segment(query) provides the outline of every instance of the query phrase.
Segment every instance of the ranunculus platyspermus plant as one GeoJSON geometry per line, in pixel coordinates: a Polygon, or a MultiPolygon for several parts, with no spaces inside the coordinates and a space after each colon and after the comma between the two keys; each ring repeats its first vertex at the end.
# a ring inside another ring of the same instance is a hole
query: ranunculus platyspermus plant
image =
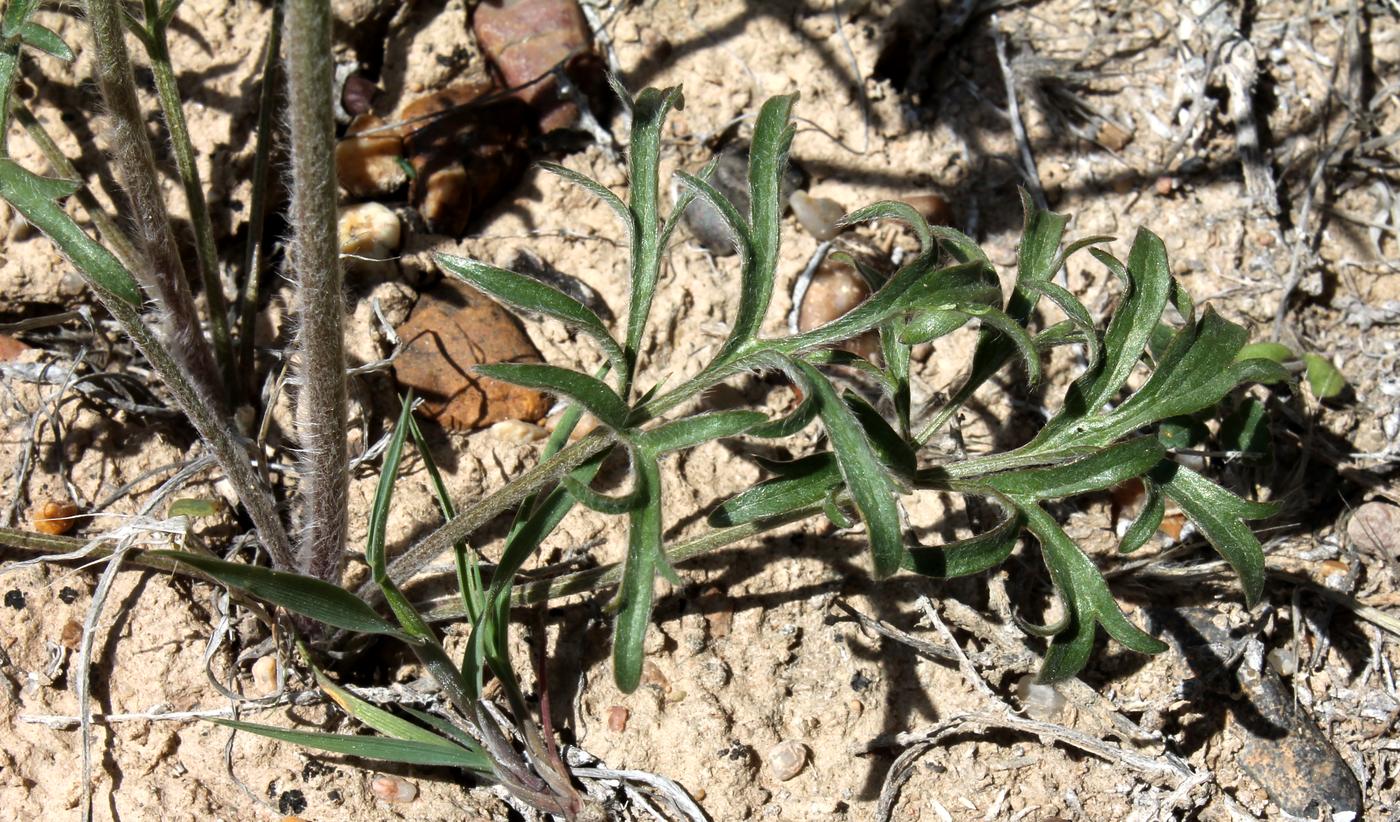
{"type": "MultiPolygon", "coordinates": [[[[1124,263],[1102,248],[1106,236],[1064,244],[1066,218],[1026,202],[1014,289],[1006,300],[989,257],[970,238],[948,227],[931,226],[908,204],[882,201],[845,216],[843,225],[888,219],[908,225],[921,249],[888,275],[852,260],[873,291],[855,310],[823,326],[784,338],[760,335],[778,276],[783,174],[794,133],[791,95],[768,99],[756,119],[749,152],[749,213],[742,213],[701,174],[677,173],[682,195],[663,219],[658,167],[661,135],[668,113],[682,104],[681,89],[615,90],[631,114],[628,199],[561,165],[545,166],[595,196],[615,212],[630,246],[630,304],[617,334],[578,300],[534,279],[463,257],[438,255],[441,268],[528,317],[552,317],[594,341],[606,363],[593,375],[549,364],[484,364],[479,374],[565,397],[570,405],[533,468],[458,512],[437,472],[406,400],[385,456],[365,549],[373,580],[357,593],[338,587],[345,517],[344,361],[339,346],[339,264],[324,259],[335,230],[334,202],[324,202],[331,142],[325,70],[329,47],[323,1],[290,0],[287,15],[313,34],[288,49],[296,238],[290,262],[297,275],[299,397],[309,428],[298,529],[288,529],[271,491],[249,467],[249,449],[228,420],[215,356],[180,346],[202,335],[168,278],[141,275],[130,267],[160,268],[142,248],[124,253],[87,235],[62,208],[79,184],[34,174],[0,152],[0,196],[59,246],[144,354],[236,489],[274,567],[226,561],[188,552],[152,552],[300,616],[290,627],[320,623],[330,627],[301,648],[326,694],[377,734],[325,734],[240,722],[224,724],[322,750],[405,763],[457,766],[500,783],[535,808],[572,817],[582,805],[566,767],[536,724],[514,673],[508,642],[511,604],[596,588],[615,617],[612,664],[616,685],[626,693],[639,686],[657,576],[683,584],[674,566],[697,555],[812,516],[864,530],[870,574],[879,579],[906,572],[941,578],[985,573],[1008,559],[1027,531],[1034,538],[1060,605],[1056,623],[1023,629],[1050,639],[1040,678],[1048,682],[1073,676],[1087,664],[1100,626],[1114,641],[1144,654],[1165,648],[1124,616],[1094,561],[1065,533],[1045,503],[1102,491],[1136,478],[1146,489],[1145,505],[1120,540],[1123,553],[1144,546],[1173,502],[1236,570],[1249,604],[1261,596],[1263,551],[1245,521],[1270,516],[1271,506],[1242,499],[1174,458],[1156,431],[1165,420],[1211,408],[1241,383],[1285,381],[1288,372],[1271,360],[1239,357],[1247,332],[1208,309],[1200,313],[1169,270],[1163,241],[1141,229],[1124,263]],[[683,211],[697,199],[721,215],[742,268],[728,336],[702,368],[675,386],[640,383],[636,364],[664,257],[683,211]],[[927,460],[924,447],[989,378],[1004,368],[1035,385],[1049,348],[1078,345],[1088,365],[1066,391],[1057,411],[1026,443],[1009,451],[927,460]],[[756,442],[788,439],[815,424],[825,435],[820,449],[788,462],[759,461],[772,477],[716,505],[707,532],[667,545],[661,457],[724,437],[756,442]],[[354,634],[380,634],[404,641],[443,690],[451,715],[389,711],[362,700],[314,667],[319,647],[354,634]],[[629,536],[624,564],[551,584],[517,585],[517,573],[565,517],[579,505],[621,519],[629,536]],[[984,498],[1001,511],[1001,522],[980,535],[941,545],[920,545],[901,523],[900,498],[930,491],[984,498]],[[386,525],[402,455],[410,441],[424,458],[446,523],[391,561],[385,554],[386,525]],[[980,333],[962,386],[937,408],[913,408],[910,351],[975,321],[980,333]],[[450,657],[429,619],[400,589],[430,562],[449,550],[456,555],[460,601],[451,611],[472,625],[462,659],[450,657]],[[751,410],[705,411],[703,395],[724,381],[755,372],[781,376],[799,390],[800,404],[782,419],[751,410]],[[1104,328],[1053,276],[1083,250],[1114,274],[1122,293],[1104,328]],[[483,568],[465,540],[506,511],[515,514],[498,562],[483,568]],[[593,483],[610,456],[627,463],[626,491],[606,494],[593,483]],[[878,357],[863,358],[837,346],[869,331],[879,335],[878,357]],[[484,709],[487,677],[499,679],[513,716],[484,709]],[[1043,298],[1067,318],[1045,328],[1032,327],[1034,308],[1043,298]],[[854,374],[878,399],[840,388],[836,373],[854,374]],[[570,436],[586,412],[599,426],[570,444],[570,436]],[[1132,390],[1128,377],[1144,370],[1147,376],[1132,390]]],[[[5,13],[0,64],[0,119],[7,112],[23,47],[71,58],[61,39],[29,20],[35,0],[12,0],[5,13]]],[[[160,40],[174,12],[147,2],[147,37],[160,40]]],[[[89,0],[98,22],[115,0],[89,0]]],[[[140,149],[122,179],[141,174],[140,149]]],[[[110,81],[119,96],[124,81],[116,69],[110,81]]]]}

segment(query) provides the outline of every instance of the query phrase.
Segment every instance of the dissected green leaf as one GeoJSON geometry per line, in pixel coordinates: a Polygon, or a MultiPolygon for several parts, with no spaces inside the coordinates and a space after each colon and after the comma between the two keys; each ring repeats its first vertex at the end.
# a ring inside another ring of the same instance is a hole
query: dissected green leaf
{"type": "Polygon", "coordinates": [[[638,438],[639,446],[655,453],[659,453],[690,448],[712,440],[737,436],[768,420],[762,413],[750,411],[719,411],[689,417],[666,423],[642,434],[638,438]]]}
{"type": "Polygon", "coordinates": [[[1164,446],[1170,449],[1188,449],[1203,443],[1209,438],[1209,431],[1201,421],[1192,416],[1179,416],[1165,419],[1158,425],[1157,436],[1164,446]]]}
{"type": "MultiPolygon", "coordinates": [[[[636,229],[632,247],[631,292],[625,346],[629,359],[635,359],[649,315],[659,273],[662,252],[659,221],[659,164],[661,135],[665,120],[671,109],[684,108],[684,99],[680,86],[662,90],[646,88],[631,102],[632,121],[631,137],[628,149],[629,175],[629,206],[636,229]]],[[[630,384],[631,371],[623,374],[624,385],[630,384]]]]}
{"type": "Polygon", "coordinates": [[[999,565],[1008,558],[1015,548],[1025,521],[1019,511],[1013,510],[998,526],[984,533],[965,539],[937,546],[920,546],[908,548],[903,563],[904,568],[918,574],[938,578],[950,578],[980,573],[999,565]]]}
{"type": "Polygon", "coordinates": [[[553,318],[590,336],[598,343],[617,373],[625,373],[626,359],[622,349],[595,313],[568,295],[535,279],[471,259],[438,253],[434,257],[443,269],[499,301],[519,310],[534,312],[553,318]]]}
{"type": "Polygon", "coordinates": [[[1157,484],[1149,479],[1143,479],[1145,498],[1140,513],[1122,536],[1119,543],[1119,553],[1128,554],[1140,549],[1160,529],[1165,513],[1165,498],[1157,484]]]}
{"type": "Polygon", "coordinates": [[[1043,682],[1054,682],[1072,677],[1084,667],[1092,649],[1096,624],[1101,625],[1110,636],[1126,647],[1142,653],[1153,654],[1162,652],[1168,646],[1144,632],[1123,615],[1101,574],[1093,563],[1037,503],[1017,500],[1017,506],[1026,518],[1027,526],[1040,542],[1044,559],[1057,591],[1067,608],[1070,619],[1064,630],[1056,635],[1045,656],[1039,679],[1043,682]]]}
{"type": "Polygon", "coordinates": [[[1244,524],[1244,520],[1268,518],[1277,512],[1275,505],[1244,500],[1186,467],[1167,460],[1152,472],[1152,480],[1160,485],[1167,496],[1176,503],[1239,576],[1249,607],[1259,600],[1263,590],[1265,563],[1261,546],[1251,530],[1244,524]]]}
{"type": "Polygon", "coordinates": [[[1313,395],[1319,399],[1331,399],[1341,394],[1346,387],[1346,381],[1337,368],[1326,358],[1316,354],[1305,353],[1302,358],[1306,366],[1306,375],[1309,387],[1313,395]]]}
{"type": "Polygon", "coordinates": [[[912,448],[889,424],[871,404],[853,392],[848,391],[843,394],[843,399],[856,418],[881,461],[900,478],[913,478],[917,465],[917,458],[912,448]]]}
{"type": "Polygon", "coordinates": [[[85,233],[56,201],[75,192],[79,183],[44,178],[33,174],[9,159],[0,158],[0,196],[55,243],[65,256],[95,285],[133,306],[140,306],[144,300],[134,277],[110,251],[85,233]]]}
{"type": "Polygon", "coordinates": [[[1246,345],[1236,354],[1236,361],[1248,359],[1265,359],[1281,364],[1296,359],[1292,351],[1285,345],[1274,342],[1259,342],[1246,345]]]}
{"type": "Polygon", "coordinates": [[[617,614],[614,635],[613,662],[615,685],[624,693],[631,693],[639,686],[643,662],[645,635],[650,623],[654,592],[654,577],[659,564],[666,564],[662,551],[660,481],[659,470],[654,459],[643,454],[636,467],[636,480],[641,496],[639,504],[629,514],[628,548],[621,585],[619,589],[620,607],[617,614]]]}
{"type": "Polygon", "coordinates": [[[763,423],[748,430],[749,435],[759,438],[785,438],[793,435],[805,428],[816,418],[816,407],[809,397],[804,396],[796,409],[786,416],[763,423]]]}
{"type": "Polygon", "coordinates": [[[1106,489],[1147,472],[1158,464],[1165,452],[1162,444],[1154,437],[1139,437],[1070,463],[1004,472],[981,478],[977,481],[1006,495],[1029,500],[1058,499],[1106,489]]]}
{"type": "Polygon", "coordinates": [[[457,767],[472,771],[483,776],[494,776],[494,770],[489,759],[485,755],[471,752],[457,744],[444,739],[433,742],[396,739],[374,736],[347,735],[291,730],[265,725],[232,720],[210,719],[216,724],[317,750],[375,760],[425,766],[457,767]]]}
{"type": "Polygon", "coordinates": [[[1257,457],[1271,452],[1271,442],[1268,421],[1268,412],[1264,403],[1252,398],[1245,398],[1226,419],[1222,421],[1217,439],[1224,450],[1242,452],[1257,457]]]}
{"type": "Polygon", "coordinates": [[[780,243],[782,213],[786,206],[782,193],[782,180],[795,130],[790,118],[797,94],[772,96],[761,107],[755,124],[749,151],[750,236],[754,254],[741,271],[740,298],[731,333],[715,359],[723,359],[736,349],[757,337],[768,309],[775,281],[780,243]]]}
{"type": "Polygon", "coordinates": [[[821,503],[830,490],[840,486],[842,477],[834,455],[830,452],[821,452],[778,466],[768,463],[763,463],[780,476],[756,485],[723,502],[709,515],[708,522],[715,527],[733,526],[768,518],[821,503]]]}
{"type": "Polygon", "coordinates": [[[490,378],[565,396],[580,405],[604,424],[615,430],[626,428],[629,409],[615,391],[605,383],[588,375],[554,366],[532,363],[495,363],[474,367],[475,372],[490,378]]]}
{"type": "Polygon", "coordinates": [[[919,241],[921,254],[928,254],[933,250],[935,243],[934,237],[927,222],[921,213],[908,203],[894,200],[885,200],[856,210],[841,218],[836,225],[840,227],[847,227],[868,221],[887,219],[905,223],[912,228],[919,241]]]}
{"type": "Polygon", "coordinates": [[[221,501],[215,499],[183,498],[172,501],[166,513],[171,517],[182,516],[196,518],[202,518],[215,516],[219,514],[223,507],[221,501]]]}
{"type": "Polygon", "coordinates": [[[363,601],[350,592],[318,578],[223,560],[187,552],[160,550],[146,552],[149,556],[163,558],[187,564],[228,586],[244,591],[257,598],[334,627],[361,633],[384,634],[406,638],[393,623],[378,614],[363,601]]]}
{"type": "MultiPolygon", "coordinates": [[[[637,233],[637,223],[630,208],[609,189],[592,178],[554,162],[541,161],[537,164],[545,170],[558,176],[582,188],[613,210],[623,225],[629,246],[635,241],[637,233]]],[[[439,254],[439,257],[447,256],[439,254]]]]}
{"type": "Polygon", "coordinates": [[[38,8],[42,0],[9,0],[5,8],[3,18],[3,36],[6,40],[19,36],[24,25],[38,8]]]}
{"type": "Polygon", "coordinates": [[[816,401],[818,414],[830,438],[840,472],[857,510],[866,526],[875,578],[884,578],[896,572],[902,560],[903,550],[899,510],[895,500],[895,486],[889,469],[881,462],[864,429],[827,379],[811,365],[799,360],[790,362],[791,374],[816,401]]]}
{"type": "Polygon", "coordinates": [[[22,42],[26,45],[44,52],[67,63],[73,61],[75,56],[73,52],[60,36],[49,28],[33,22],[26,22],[20,26],[19,35],[22,42]]]}
{"type": "Polygon", "coordinates": [[[892,316],[924,306],[937,307],[942,304],[972,302],[964,298],[969,291],[980,292],[986,286],[988,271],[981,263],[969,263],[939,268],[932,255],[924,255],[903,267],[878,290],[848,313],[820,327],[770,344],[774,349],[788,353],[798,353],[849,339],[872,329],[892,316]]]}

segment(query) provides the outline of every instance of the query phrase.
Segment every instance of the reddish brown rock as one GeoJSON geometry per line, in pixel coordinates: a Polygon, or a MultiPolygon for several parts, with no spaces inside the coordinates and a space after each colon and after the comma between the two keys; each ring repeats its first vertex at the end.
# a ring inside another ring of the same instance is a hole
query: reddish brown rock
{"type": "Polygon", "coordinates": [[[548,75],[561,64],[569,78],[586,94],[593,94],[600,84],[602,64],[592,50],[590,30],[576,0],[484,0],[474,11],[472,23],[480,48],[496,68],[506,88],[522,87],[517,95],[539,113],[541,130],[545,132],[572,125],[578,117],[577,107],[565,95],[561,95],[555,78],[548,75]]]}
{"type": "Polygon", "coordinates": [[[405,345],[395,364],[395,375],[401,387],[411,388],[425,399],[424,412],[445,427],[459,430],[482,429],[502,420],[515,419],[536,423],[546,415],[551,403],[542,393],[481,377],[472,372],[475,365],[502,362],[542,362],[541,356],[518,323],[504,308],[469,287],[455,282],[447,282],[434,291],[422,296],[405,324],[397,330],[405,345]]]}
{"type": "Polygon", "coordinates": [[[4,334],[0,334],[0,362],[9,361],[16,359],[25,351],[30,347],[16,338],[4,334]]]}

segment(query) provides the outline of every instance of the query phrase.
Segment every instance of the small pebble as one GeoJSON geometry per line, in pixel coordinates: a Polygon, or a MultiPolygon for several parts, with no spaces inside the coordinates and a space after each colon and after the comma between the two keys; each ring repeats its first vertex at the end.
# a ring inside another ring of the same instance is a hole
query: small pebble
{"type": "Polygon", "coordinates": [[[629,709],[623,706],[613,706],[609,709],[608,718],[608,727],[611,732],[616,733],[621,733],[625,731],[630,714],[629,709]]]}
{"type": "Polygon", "coordinates": [[[357,136],[362,132],[378,129],[385,125],[384,121],[371,115],[360,115],[353,120],[347,131],[345,139],[338,142],[335,148],[335,158],[337,181],[343,190],[356,197],[370,197],[391,193],[408,182],[408,175],[403,163],[403,141],[397,130],[377,131],[371,135],[357,136]]]}
{"type": "Polygon", "coordinates": [[[1155,185],[1156,193],[1160,196],[1169,196],[1175,190],[1176,182],[1173,177],[1164,175],[1157,178],[1155,185]]]}
{"type": "Polygon", "coordinates": [[[1112,151],[1120,153],[1132,140],[1132,133],[1111,122],[1104,121],[1098,129],[1096,136],[1098,142],[1112,151]]]}
{"type": "Polygon", "coordinates": [[[1054,721],[1062,712],[1066,704],[1065,698],[1054,686],[1037,682],[1034,674],[1028,674],[1019,680],[1016,687],[1016,694],[1026,712],[1031,718],[1042,721],[1054,721]]]}
{"type": "Polygon", "coordinates": [[[70,619],[63,626],[60,637],[60,643],[65,647],[71,650],[77,650],[80,644],[83,632],[83,625],[76,620],[70,619]]]}
{"type": "Polygon", "coordinates": [[[836,223],[845,215],[845,209],[838,203],[832,199],[810,197],[805,191],[795,191],[788,201],[795,216],[806,231],[822,242],[834,239],[839,234],[841,229],[836,223]]]}
{"type": "Polygon", "coordinates": [[[936,193],[922,193],[904,196],[901,200],[911,206],[923,216],[928,224],[944,226],[951,225],[953,221],[952,209],[946,198],[936,193]]]}
{"type": "Polygon", "coordinates": [[[668,678],[654,662],[648,660],[644,662],[641,680],[643,684],[655,686],[664,693],[668,693],[672,690],[672,686],[668,678]]]}
{"type": "Polygon", "coordinates": [[[489,429],[493,436],[507,442],[523,444],[538,441],[546,438],[550,433],[544,428],[535,424],[513,419],[498,422],[492,425],[489,429]]]}
{"type": "Polygon", "coordinates": [[[778,781],[787,781],[797,776],[804,768],[807,760],[808,750],[802,743],[792,740],[786,740],[777,744],[768,752],[767,761],[770,772],[778,781]]]}
{"type": "Polygon", "coordinates": [[[353,268],[355,264],[388,259],[399,248],[401,241],[401,227],[399,217],[386,206],[377,202],[365,202],[341,208],[338,220],[338,236],[341,254],[350,256],[346,263],[353,268]]]}
{"type": "Polygon", "coordinates": [[[703,801],[707,795],[705,789],[702,787],[695,787],[691,793],[692,798],[698,802],[703,801]]]}
{"type": "Polygon", "coordinates": [[[387,803],[408,803],[417,798],[418,790],[414,784],[400,777],[386,774],[379,774],[372,779],[370,784],[371,792],[379,799],[387,803]]]}
{"type": "Polygon", "coordinates": [[[26,599],[22,591],[18,589],[11,589],[5,593],[3,600],[4,605],[15,610],[23,610],[26,606],[26,599]]]}
{"type": "Polygon", "coordinates": [[[65,586],[59,590],[59,599],[65,604],[72,604],[77,600],[79,593],[76,589],[70,586],[65,586]]]}
{"type": "Polygon", "coordinates": [[[34,530],[40,533],[51,535],[61,535],[70,532],[76,525],[76,517],[79,512],[78,507],[70,502],[56,501],[51,500],[43,503],[36,508],[31,518],[34,530]]]}
{"type": "Polygon", "coordinates": [[[707,623],[710,639],[715,640],[726,637],[731,631],[733,619],[733,603],[717,588],[712,586],[702,592],[697,604],[707,623]]]}
{"type": "Polygon", "coordinates": [[[277,692],[277,659],[276,654],[268,654],[256,660],[252,667],[252,675],[256,692],[261,696],[270,695],[277,692]]]}
{"type": "Polygon", "coordinates": [[[1347,538],[1357,549],[1384,557],[1394,556],[1400,546],[1400,507],[1377,499],[1363,504],[1353,512],[1346,529],[1347,538]]]}

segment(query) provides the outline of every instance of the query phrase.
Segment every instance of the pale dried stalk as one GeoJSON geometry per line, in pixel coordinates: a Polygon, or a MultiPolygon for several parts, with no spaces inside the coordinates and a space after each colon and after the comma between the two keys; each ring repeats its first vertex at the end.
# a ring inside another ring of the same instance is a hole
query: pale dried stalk
{"type": "Polygon", "coordinates": [[[296,425],[302,455],[299,488],[302,528],[296,563],[300,571],[337,583],[343,566],[348,488],[347,409],[343,321],[342,275],[337,238],[337,193],[333,154],[334,150],[333,79],[331,16],[328,0],[290,0],[286,6],[285,41],[287,49],[288,107],[293,182],[290,221],[294,231],[287,256],[297,293],[298,327],[296,341],[298,383],[296,425]]]}

